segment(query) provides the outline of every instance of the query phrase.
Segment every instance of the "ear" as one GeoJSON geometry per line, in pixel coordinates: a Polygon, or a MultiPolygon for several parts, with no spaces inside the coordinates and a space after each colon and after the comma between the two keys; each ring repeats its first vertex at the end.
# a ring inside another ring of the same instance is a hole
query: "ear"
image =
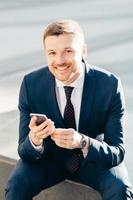
{"type": "Polygon", "coordinates": [[[82,54],[82,58],[85,59],[87,58],[87,44],[85,44],[83,45],[82,54]]]}

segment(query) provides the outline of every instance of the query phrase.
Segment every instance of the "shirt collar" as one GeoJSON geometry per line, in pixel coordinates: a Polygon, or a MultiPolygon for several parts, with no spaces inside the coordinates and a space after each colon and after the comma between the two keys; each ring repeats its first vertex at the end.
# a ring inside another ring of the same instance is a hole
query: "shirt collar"
{"type": "MultiPolygon", "coordinates": [[[[82,70],[80,74],[74,82],[69,85],[70,86],[76,88],[83,88],[84,79],[85,73],[85,67],[84,64],[82,70]]],[[[63,82],[57,79],[55,79],[56,81],[56,86],[59,87],[64,87],[65,85],[63,82]]]]}

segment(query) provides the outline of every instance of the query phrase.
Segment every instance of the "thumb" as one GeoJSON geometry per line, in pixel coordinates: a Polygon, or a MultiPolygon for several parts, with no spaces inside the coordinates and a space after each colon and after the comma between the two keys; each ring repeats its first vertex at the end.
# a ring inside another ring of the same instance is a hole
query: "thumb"
{"type": "Polygon", "coordinates": [[[33,126],[36,126],[36,122],[37,118],[38,117],[34,116],[33,117],[32,116],[29,124],[29,126],[30,130],[33,126]]]}

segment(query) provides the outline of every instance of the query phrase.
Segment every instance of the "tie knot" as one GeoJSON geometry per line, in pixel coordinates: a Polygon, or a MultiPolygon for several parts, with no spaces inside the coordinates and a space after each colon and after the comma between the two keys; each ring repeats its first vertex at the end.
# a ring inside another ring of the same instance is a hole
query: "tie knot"
{"type": "Polygon", "coordinates": [[[70,100],[72,92],[72,91],[74,88],[75,87],[68,86],[64,86],[65,93],[66,95],[66,99],[69,100],[70,100]]]}

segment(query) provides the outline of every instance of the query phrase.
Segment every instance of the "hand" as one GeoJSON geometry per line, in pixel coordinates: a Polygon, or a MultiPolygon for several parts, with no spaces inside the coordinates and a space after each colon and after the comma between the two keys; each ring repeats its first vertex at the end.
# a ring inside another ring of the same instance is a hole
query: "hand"
{"type": "Polygon", "coordinates": [[[38,126],[37,126],[36,122],[37,118],[36,116],[33,116],[30,121],[29,125],[30,131],[29,136],[34,145],[36,145],[37,146],[42,144],[43,140],[44,139],[53,134],[53,133],[55,129],[54,123],[49,119],[48,119],[38,126]]]}
{"type": "Polygon", "coordinates": [[[72,149],[79,148],[80,141],[82,137],[78,132],[73,129],[65,129],[57,128],[51,136],[51,139],[53,139],[57,146],[68,149],[72,149]]]}

